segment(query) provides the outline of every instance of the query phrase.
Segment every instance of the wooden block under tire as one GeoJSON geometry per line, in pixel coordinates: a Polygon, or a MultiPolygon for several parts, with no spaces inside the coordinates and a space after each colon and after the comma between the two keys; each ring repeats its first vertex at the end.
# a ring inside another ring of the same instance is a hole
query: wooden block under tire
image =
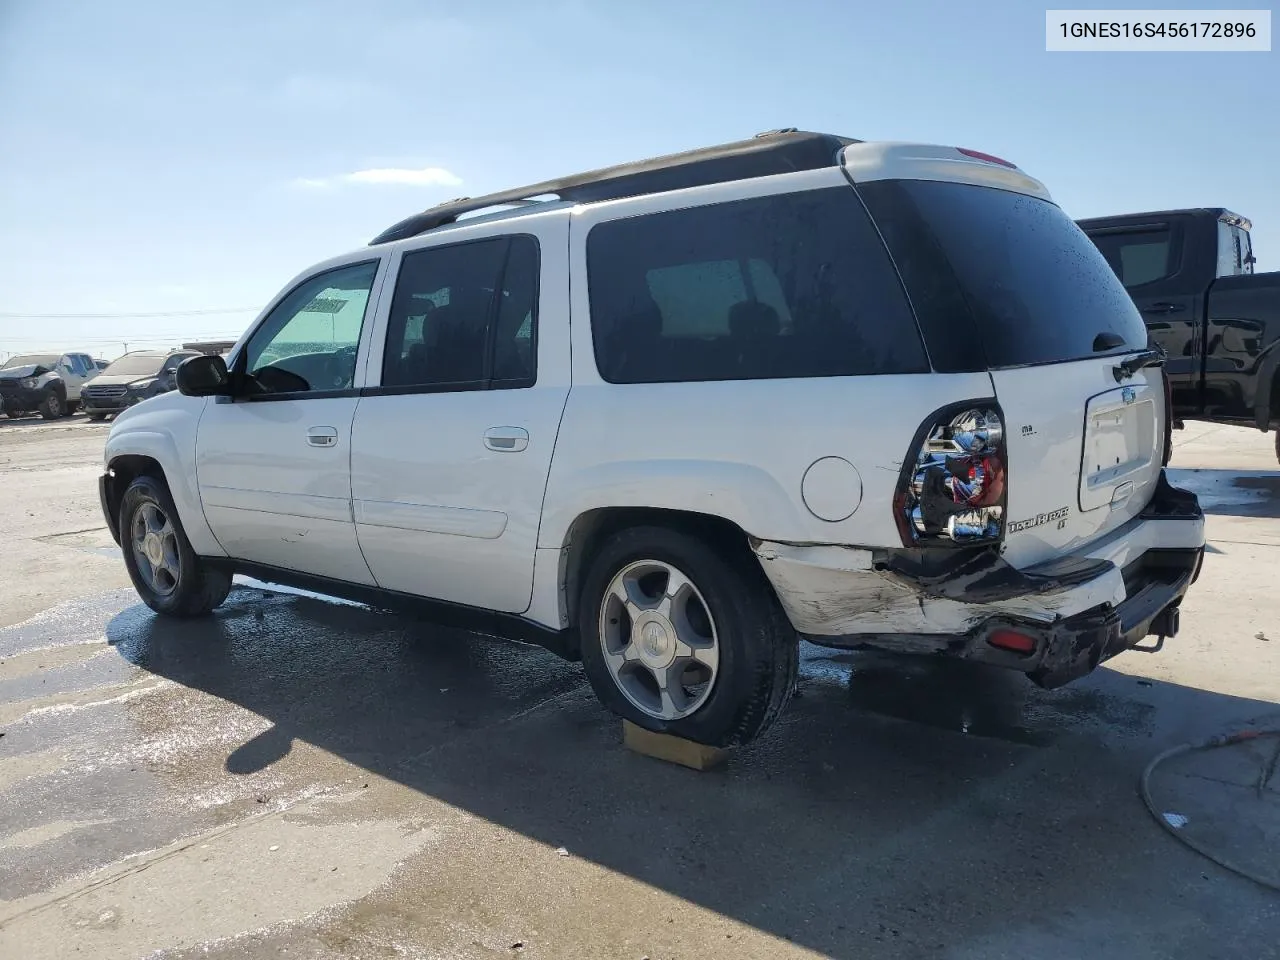
{"type": "Polygon", "coordinates": [[[667,734],[652,732],[623,720],[624,745],[632,751],[699,771],[706,771],[721,765],[728,757],[730,750],[712,747],[667,734]]]}

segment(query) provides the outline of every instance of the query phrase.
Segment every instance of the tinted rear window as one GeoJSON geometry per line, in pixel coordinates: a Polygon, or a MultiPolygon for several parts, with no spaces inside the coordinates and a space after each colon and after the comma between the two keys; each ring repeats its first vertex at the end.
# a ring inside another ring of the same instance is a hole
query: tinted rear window
{"type": "Polygon", "coordinates": [[[910,308],[884,247],[852,189],[839,187],[669,211],[602,223],[591,229],[587,244],[591,321],[597,362],[602,378],[615,383],[693,381],[840,376],[927,371],[927,359],[910,308]]]}
{"type": "Polygon", "coordinates": [[[1173,235],[1171,229],[1162,226],[1144,230],[1115,231],[1106,229],[1090,234],[1091,239],[1126,287],[1136,287],[1167,278],[1175,271],[1173,252],[1173,235]]]}
{"type": "Polygon", "coordinates": [[[921,322],[937,370],[973,368],[975,338],[988,365],[994,368],[1066,361],[1095,356],[1094,339],[1104,331],[1119,335],[1126,345],[1108,353],[1146,347],[1148,338],[1142,318],[1119,280],[1092,242],[1060,208],[1049,202],[1000,189],[936,181],[880,181],[859,187],[897,262],[921,322]]]}

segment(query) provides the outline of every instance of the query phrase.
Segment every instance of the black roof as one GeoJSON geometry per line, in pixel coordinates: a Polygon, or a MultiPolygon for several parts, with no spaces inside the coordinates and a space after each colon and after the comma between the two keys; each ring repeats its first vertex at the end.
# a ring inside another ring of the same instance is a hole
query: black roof
{"type": "Polygon", "coordinates": [[[1138,223],[1156,223],[1162,220],[1178,216],[1211,216],[1217,219],[1225,219],[1242,222],[1248,229],[1251,225],[1247,219],[1223,207],[1202,207],[1155,211],[1149,211],[1079,219],[1077,222],[1083,229],[1113,226],[1126,226],[1138,223]]]}
{"type": "Polygon", "coordinates": [[[393,224],[370,242],[375,245],[407,238],[456,221],[463,214],[493,206],[517,204],[553,194],[563,201],[588,202],[621,198],[744,179],[836,166],[840,149],[858,140],[828,134],[805,132],[789,128],[760,134],[745,140],[619,165],[474,198],[462,198],[446,202],[393,224]]]}

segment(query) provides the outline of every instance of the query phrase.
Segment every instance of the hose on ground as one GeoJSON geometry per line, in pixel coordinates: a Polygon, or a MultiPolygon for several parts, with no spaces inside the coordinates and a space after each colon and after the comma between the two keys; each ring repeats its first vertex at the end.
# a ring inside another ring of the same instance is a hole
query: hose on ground
{"type": "MultiPolygon", "coordinates": [[[[1266,737],[1280,738],[1280,728],[1244,731],[1232,734],[1216,736],[1203,741],[1186,743],[1169,749],[1154,757],[1145,767],[1140,780],[1140,794],[1148,810],[1160,825],[1184,844],[1223,868],[1242,876],[1267,889],[1280,892],[1279,882],[1233,862],[1173,825],[1155,806],[1150,790],[1150,783],[1154,770],[1162,763],[1174,757],[1189,753],[1232,745],[1266,737]]],[[[1262,769],[1256,788],[1260,796],[1280,763],[1280,743],[1276,753],[1262,769]]]]}

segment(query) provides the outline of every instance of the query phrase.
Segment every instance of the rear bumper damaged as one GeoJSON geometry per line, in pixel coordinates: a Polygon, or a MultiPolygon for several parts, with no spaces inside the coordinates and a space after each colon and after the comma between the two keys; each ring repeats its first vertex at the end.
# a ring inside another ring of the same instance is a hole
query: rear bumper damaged
{"type": "Polygon", "coordinates": [[[1020,670],[1044,686],[1058,686],[1089,672],[1105,659],[1132,648],[1148,636],[1171,637],[1177,632],[1179,603],[1198,574],[1204,551],[1204,519],[1195,495],[1170,487],[1163,475],[1152,502],[1142,514],[1078,553],[1019,571],[1011,567],[993,550],[949,557],[941,568],[922,559],[918,551],[880,550],[753,541],[754,549],[796,631],[807,640],[829,647],[868,647],[972,659],[1020,670]]]}

